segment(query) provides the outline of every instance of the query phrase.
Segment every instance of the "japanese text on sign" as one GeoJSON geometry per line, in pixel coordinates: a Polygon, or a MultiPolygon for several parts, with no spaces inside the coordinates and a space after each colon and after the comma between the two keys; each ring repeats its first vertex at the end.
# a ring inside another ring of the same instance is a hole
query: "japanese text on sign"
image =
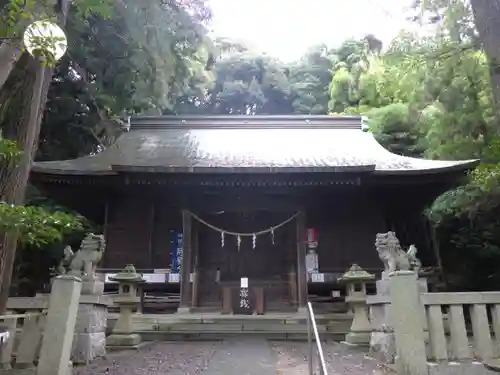
{"type": "Polygon", "coordinates": [[[248,288],[241,288],[240,291],[240,308],[246,308],[246,309],[250,308],[249,301],[249,297],[248,288]]]}
{"type": "Polygon", "coordinates": [[[323,283],[324,281],[324,274],[322,273],[312,273],[311,276],[311,281],[315,283],[323,283]]]}
{"type": "Polygon", "coordinates": [[[172,266],[172,272],[176,272],[179,273],[181,268],[183,253],[183,233],[175,232],[173,234],[171,255],[172,263],[171,268],[172,266]]]}

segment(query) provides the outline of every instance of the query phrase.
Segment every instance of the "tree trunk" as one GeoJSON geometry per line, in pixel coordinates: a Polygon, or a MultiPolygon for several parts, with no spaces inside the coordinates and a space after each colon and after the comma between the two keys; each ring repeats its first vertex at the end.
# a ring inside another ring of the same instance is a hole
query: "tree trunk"
{"type": "Polygon", "coordinates": [[[500,0],[469,0],[474,14],[475,24],[480,36],[483,47],[489,61],[492,86],[495,104],[496,115],[498,124],[500,125],[500,36],[500,0]]]}
{"type": "Polygon", "coordinates": [[[22,54],[20,46],[13,41],[11,42],[6,42],[0,45],[0,90],[6,81],[15,65],[20,58],[22,54]]]}
{"type": "MultiPolygon", "coordinates": [[[[28,125],[37,120],[40,106],[39,100],[33,100],[40,96],[32,94],[41,90],[43,76],[36,81],[34,77],[40,64],[29,56],[25,54],[19,63],[18,70],[12,78],[14,80],[20,79],[22,83],[17,92],[11,94],[15,96],[6,109],[5,120],[10,126],[6,128],[5,137],[12,140],[16,141],[24,152],[21,161],[18,166],[9,166],[2,173],[0,184],[0,189],[3,193],[0,198],[5,202],[18,205],[23,203],[29,175],[29,171],[33,158],[34,152],[29,152],[34,149],[34,136],[28,125]]],[[[8,297],[10,284],[17,245],[18,234],[14,232],[5,232],[0,234],[0,313],[4,313],[8,297]]]]}
{"type": "MultiPolygon", "coordinates": [[[[43,68],[40,61],[25,54],[25,60],[26,68],[23,77],[26,81],[21,99],[17,121],[17,126],[14,132],[11,126],[11,133],[24,151],[21,161],[12,174],[7,174],[8,178],[0,183],[0,191],[5,190],[4,202],[16,204],[23,204],[29,179],[29,175],[35,154],[37,150],[38,141],[49,88],[52,80],[54,68],[43,68]],[[2,184],[6,188],[2,190],[2,184]]],[[[10,232],[0,234],[0,314],[5,312],[10,288],[13,267],[17,247],[18,233],[10,232]]],[[[69,1],[63,0],[60,4],[60,22],[63,26],[66,23],[69,1]]]]}

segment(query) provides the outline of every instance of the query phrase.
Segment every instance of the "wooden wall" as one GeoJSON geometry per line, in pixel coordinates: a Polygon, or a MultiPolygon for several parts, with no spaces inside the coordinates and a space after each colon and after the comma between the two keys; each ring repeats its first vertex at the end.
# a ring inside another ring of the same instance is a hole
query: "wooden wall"
{"type": "Polygon", "coordinates": [[[123,199],[108,202],[107,215],[107,222],[105,225],[105,232],[107,244],[103,264],[103,268],[122,268],[127,264],[132,263],[138,268],[149,268],[151,261],[151,237],[154,217],[152,207],[137,199],[123,199]]]}
{"type": "MultiPolygon", "coordinates": [[[[321,272],[343,272],[354,262],[367,269],[380,269],[382,265],[373,245],[376,233],[388,230],[383,204],[367,195],[358,193],[334,197],[328,202],[309,209],[306,213],[306,226],[317,228],[319,232],[319,246],[318,251],[321,272]]],[[[182,231],[181,214],[179,210],[151,201],[142,201],[137,196],[114,201],[108,203],[108,221],[106,227],[107,249],[103,268],[120,268],[129,263],[135,264],[137,268],[168,268],[171,264],[172,239],[175,231],[182,231]]],[[[275,277],[284,277],[296,263],[296,234],[295,221],[275,231],[275,244],[273,245],[270,236],[258,236],[256,248],[252,249],[252,238],[242,238],[241,248],[238,253],[235,236],[226,236],[224,249],[220,245],[220,233],[202,225],[198,225],[199,260],[198,265],[203,272],[207,272],[207,282],[215,277],[216,270],[220,269],[221,280],[234,281],[245,275],[253,278],[268,279],[275,277]]],[[[280,223],[295,212],[248,211],[218,214],[210,213],[200,214],[205,220],[217,226],[231,231],[252,232],[280,223]]]]}
{"type": "Polygon", "coordinates": [[[174,245],[173,241],[175,232],[182,232],[182,217],[180,211],[161,204],[154,204],[155,215],[154,228],[152,235],[152,260],[149,266],[149,268],[165,269],[170,267],[172,261],[171,256],[171,252],[174,245]]]}
{"type": "Polygon", "coordinates": [[[366,269],[381,269],[383,266],[374,247],[375,234],[387,230],[383,204],[378,202],[367,195],[353,195],[337,201],[331,201],[323,207],[308,211],[306,219],[306,226],[316,228],[318,232],[319,245],[317,250],[318,254],[320,272],[345,272],[354,262],[366,269]]]}

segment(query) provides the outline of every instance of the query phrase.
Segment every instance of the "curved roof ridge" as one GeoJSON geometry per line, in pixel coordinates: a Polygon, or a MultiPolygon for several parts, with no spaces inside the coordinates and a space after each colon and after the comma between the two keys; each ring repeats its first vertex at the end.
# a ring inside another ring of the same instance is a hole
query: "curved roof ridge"
{"type": "Polygon", "coordinates": [[[362,129],[362,118],[359,116],[341,116],[319,115],[208,115],[165,115],[163,116],[144,116],[130,117],[129,122],[131,131],[150,129],[248,129],[281,129],[298,128],[309,129],[313,128],[362,129]]]}

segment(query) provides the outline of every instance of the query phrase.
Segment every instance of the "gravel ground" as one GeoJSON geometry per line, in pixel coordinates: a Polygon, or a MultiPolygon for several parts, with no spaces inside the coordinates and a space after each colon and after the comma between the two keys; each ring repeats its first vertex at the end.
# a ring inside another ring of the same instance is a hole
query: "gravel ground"
{"type": "Polygon", "coordinates": [[[73,375],[99,375],[103,374],[110,375],[196,375],[201,373],[207,366],[220,344],[212,342],[161,342],[148,345],[136,352],[131,351],[112,353],[108,355],[106,359],[97,360],[90,365],[74,368],[73,375]]]}
{"type": "Polygon", "coordinates": [[[489,370],[483,365],[479,363],[458,363],[456,364],[438,364],[440,365],[432,364],[429,367],[429,371],[430,375],[493,375],[497,373],[489,370]]]}
{"type": "MultiPolygon", "coordinates": [[[[324,342],[323,347],[328,375],[339,375],[343,374],[350,375],[380,375],[391,374],[391,372],[379,366],[375,360],[370,358],[366,357],[364,352],[358,349],[333,342],[324,342]]],[[[299,375],[308,374],[308,364],[307,359],[308,347],[307,343],[287,342],[274,342],[273,347],[277,355],[277,371],[278,375],[299,375]]]]}
{"type": "Polygon", "coordinates": [[[202,375],[276,375],[276,364],[277,362],[275,353],[272,349],[269,342],[263,338],[232,338],[224,341],[222,345],[218,348],[212,359],[210,364],[202,375]]]}
{"type": "MultiPolygon", "coordinates": [[[[75,367],[72,375],[235,375],[308,375],[307,355],[308,349],[307,343],[297,342],[267,342],[263,339],[257,340],[240,339],[221,342],[162,342],[150,344],[137,351],[128,351],[109,354],[106,359],[100,359],[87,366],[75,367]]],[[[393,372],[379,365],[376,360],[367,357],[362,350],[332,342],[327,342],[323,345],[328,375],[395,375],[393,372]]],[[[429,366],[430,375],[492,375],[496,373],[487,370],[482,364],[446,364],[429,366]]],[[[0,371],[0,375],[35,375],[34,370],[16,370],[0,371]]]]}

